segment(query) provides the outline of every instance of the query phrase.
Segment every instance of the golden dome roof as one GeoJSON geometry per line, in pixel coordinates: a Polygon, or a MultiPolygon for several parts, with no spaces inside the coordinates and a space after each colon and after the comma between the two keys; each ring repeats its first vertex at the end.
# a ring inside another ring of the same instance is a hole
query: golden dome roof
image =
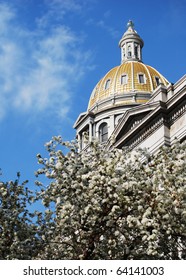
{"type": "MultiPolygon", "coordinates": [[[[161,84],[165,85],[165,87],[169,83],[166,78],[161,75],[157,70],[150,66],[144,64],[144,63],[137,61],[128,61],[124,63],[111,69],[97,84],[92,92],[91,96],[89,101],[88,110],[90,110],[98,103],[103,100],[113,96],[138,93],[151,93],[161,84]]],[[[143,103],[147,102],[149,98],[147,100],[141,99],[136,100],[137,103],[143,103]]]]}
{"type": "Polygon", "coordinates": [[[94,108],[98,106],[103,109],[106,107],[115,105],[116,106],[135,104],[139,104],[147,102],[150,98],[152,93],[159,85],[159,84],[168,85],[169,82],[155,69],[152,67],[147,65],[142,62],[142,49],[144,42],[134,29],[134,23],[130,20],[127,25],[127,31],[123,35],[119,43],[119,47],[121,48],[121,65],[117,66],[112,69],[98,82],[93,91],[90,97],[88,106],[88,110],[94,110],[94,108]]]}

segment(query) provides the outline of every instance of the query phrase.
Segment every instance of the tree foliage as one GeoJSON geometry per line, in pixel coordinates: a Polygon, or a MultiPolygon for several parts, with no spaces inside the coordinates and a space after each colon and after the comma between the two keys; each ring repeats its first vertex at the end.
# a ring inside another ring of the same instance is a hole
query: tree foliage
{"type": "Polygon", "coordinates": [[[171,147],[163,147],[158,154],[151,156],[143,151],[128,152],[127,149],[107,151],[96,141],[91,143],[89,150],[79,153],[76,143],[63,142],[61,137],[55,137],[46,145],[49,153],[49,158],[43,158],[38,153],[38,161],[43,167],[37,171],[37,175],[43,174],[51,181],[47,187],[38,182],[41,189],[39,196],[46,208],[45,215],[45,225],[40,226],[44,247],[37,256],[38,259],[186,259],[186,253],[186,143],[176,143],[171,147]],[[60,146],[69,148],[69,153],[65,154],[60,146]]]}
{"type": "Polygon", "coordinates": [[[48,158],[44,158],[38,153],[38,163],[43,166],[35,173],[43,179],[43,175],[47,178],[48,184],[37,181],[40,190],[34,195],[26,186],[26,182],[20,183],[19,172],[17,180],[4,183],[0,181],[0,259],[145,259],[186,259],[186,142],[176,143],[170,147],[163,147],[157,154],[152,156],[144,151],[136,151],[130,152],[126,149],[120,150],[115,149],[108,151],[95,140],[90,145],[89,150],[78,152],[78,146],[76,142],[63,142],[61,137],[55,137],[46,145],[48,152],[48,158]],[[46,211],[36,211],[32,214],[28,205],[37,200],[37,206],[42,201],[46,211]]]}
{"type": "Polygon", "coordinates": [[[26,181],[21,184],[20,185],[19,180],[20,175],[18,172],[18,176],[16,180],[7,182],[6,183],[0,182],[0,259],[31,259],[35,257],[38,253],[39,248],[41,248],[39,245],[39,239],[36,234],[37,230],[37,226],[33,223],[31,218],[35,216],[28,211],[28,206],[34,198],[32,192],[25,186],[27,182],[26,181]]]}

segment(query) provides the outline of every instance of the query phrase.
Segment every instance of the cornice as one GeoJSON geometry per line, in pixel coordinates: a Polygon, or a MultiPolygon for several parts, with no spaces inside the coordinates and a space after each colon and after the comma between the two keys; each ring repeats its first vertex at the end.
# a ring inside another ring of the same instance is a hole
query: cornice
{"type": "Polygon", "coordinates": [[[120,139],[113,144],[113,147],[121,148],[123,146],[128,146],[131,151],[133,149],[141,143],[156,131],[160,126],[164,125],[169,128],[182,116],[186,113],[186,100],[185,100],[181,103],[178,104],[180,105],[176,107],[172,110],[168,110],[166,104],[162,102],[160,102],[159,106],[149,114],[138,124],[121,137],[120,139]]]}
{"type": "MultiPolygon", "coordinates": [[[[132,139],[138,135],[142,135],[140,134],[144,133],[144,129],[147,130],[147,126],[148,128],[151,124],[153,120],[157,119],[157,116],[161,113],[165,115],[166,109],[166,104],[160,101],[158,102],[156,102],[156,108],[153,110],[138,123],[134,127],[129,130],[117,141],[113,144],[113,147],[120,147],[125,145],[122,143],[125,143],[132,139]]],[[[109,148],[111,147],[111,143],[108,143],[107,147],[109,148]]],[[[117,135],[114,135],[114,132],[113,134],[116,140],[117,139],[117,135]]],[[[120,125],[122,125],[121,122],[120,125]]]]}

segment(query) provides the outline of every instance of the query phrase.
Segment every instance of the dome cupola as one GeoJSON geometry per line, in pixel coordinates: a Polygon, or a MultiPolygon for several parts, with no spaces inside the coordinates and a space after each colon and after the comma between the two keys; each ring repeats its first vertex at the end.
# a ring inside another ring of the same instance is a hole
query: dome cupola
{"type": "Polygon", "coordinates": [[[167,86],[169,83],[166,78],[162,75],[154,68],[142,62],[142,50],[144,43],[141,38],[134,29],[134,23],[130,20],[127,25],[127,29],[119,42],[119,46],[121,49],[121,64],[113,68],[109,71],[106,74],[97,84],[93,90],[91,94],[88,106],[88,111],[103,110],[113,107],[122,106],[133,106],[142,104],[147,102],[151,97],[154,90],[161,84],[167,86]]]}
{"type": "Polygon", "coordinates": [[[123,35],[119,43],[119,47],[121,48],[121,63],[123,63],[127,61],[142,61],[142,48],[144,44],[143,40],[140,37],[134,29],[134,24],[130,19],[127,25],[127,30],[123,35]]]}

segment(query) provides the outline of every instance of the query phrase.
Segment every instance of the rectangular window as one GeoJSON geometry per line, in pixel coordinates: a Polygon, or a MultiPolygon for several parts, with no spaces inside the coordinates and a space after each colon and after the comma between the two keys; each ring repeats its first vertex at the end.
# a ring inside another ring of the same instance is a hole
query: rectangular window
{"type": "Polygon", "coordinates": [[[127,75],[125,74],[121,76],[121,84],[127,84],[127,75]]]}
{"type": "Polygon", "coordinates": [[[159,77],[155,77],[157,87],[158,85],[159,87],[160,81],[159,77]]]}
{"type": "Polygon", "coordinates": [[[128,56],[130,59],[131,55],[131,51],[128,51],[128,56]]]}
{"type": "Polygon", "coordinates": [[[139,74],[138,76],[139,78],[139,82],[140,84],[144,84],[145,83],[144,76],[143,74],[139,74]]]}
{"type": "Polygon", "coordinates": [[[138,58],[138,48],[139,47],[135,46],[135,57],[138,58]]]}

